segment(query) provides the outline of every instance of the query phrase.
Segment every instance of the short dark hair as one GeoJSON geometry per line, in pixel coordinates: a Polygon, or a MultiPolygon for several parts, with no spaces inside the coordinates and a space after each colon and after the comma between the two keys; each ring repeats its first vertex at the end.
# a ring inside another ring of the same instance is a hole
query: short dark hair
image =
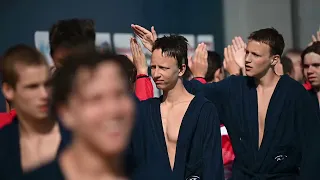
{"type": "Polygon", "coordinates": [[[117,59],[116,54],[106,53],[102,54],[96,51],[89,51],[80,53],[69,56],[65,63],[61,68],[57,69],[51,81],[52,85],[51,114],[50,114],[53,118],[57,118],[56,111],[57,106],[64,104],[68,104],[67,103],[70,97],[75,91],[77,87],[77,79],[79,70],[83,69],[87,69],[93,72],[101,63],[110,62],[117,64],[120,67],[121,73],[127,82],[129,89],[129,84],[127,80],[127,75],[124,66],[117,59]]]}
{"type": "Polygon", "coordinates": [[[181,68],[183,63],[184,64],[188,67],[188,40],[184,37],[180,35],[171,35],[169,36],[165,36],[157,39],[154,44],[152,48],[152,52],[156,49],[160,49],[162,50],[162,54],[166,56],[175,58],[177,60],[177,64],[179,68],[181,68]]]}
{"type": "Polygon", "coordinates": [[[16,84],[19,78],[18,73],[16,69],[16,65],[19,64],[30,66],[44,65],[48,66],[48,64],[44,56],[35,48],[28,46],[24,44],[19,44],[9,48],[4,54],[1,61],[2,77],[2,82],[7,84],[14,88],[16,87],[16,84]]]}
{"type": "Polygon", "coordinates": [[[289,57],[285,56],[284,56],[282,57],[281,57],[280,61],[282,65],[284,75],[285,74],[291,74],[291,73],[293,69],[293,65],[292,61],[289,57]]]}
{"type": "Polygon", "coordinates": [[[283,37],[276,29],[272,28],[264,28],[266,29],[261,29],[253,32],[249,35],[248,39],[249,41],[252,40],[259,42],[265,43],[265,44],[269,45],[270,49],[270,54],[273,55],[279,55],[281,58],[285,45],[285,43],[283,37]]]}
{"type": "MultiPolygon", "coordinates": [[[[71,52],[67,55],[69,56],[72,56],[73,54],[77,54],[82,52],[93,51],[95,50],[95,45],[93,41],[89,40],[88,39],[83,37],[80,37],[71,41],[66,41],[61,44],[60,45],[59,47],[69,48],[67,49],[71,52]]],[[[59,64],[60,62],[61,66],[63,66],[65,62],[68,58],[69,57],[62,58],[64,59],[59,60],[59,64]]],[[[57,66],[56,64],[56,68],[61,68],[57,66]]]]}
{"type": "Polygon", "coordinates": [[[312,45],[308,47],[302,52],[301,57],[302,64],[304,63],[304,59],[305,55],[309,54],[307,53],[312,53],[312,52],[317,54],[320,55],[320,41],[318,41],[313,43],[312,44],[312,45]]]}
{"type": "Polygon", "coordinates": [[[220,68],[222,68],[223,64],[221,56],[216,52],[214,51],[208,51],[208,68],[207,73],[205,77],[205,80],[208,82],[212,81],[214,78],[214,73],[220,68]]]}
{"type": "Polygon", "coordinates": [[[51,28],[49,34],[50,52],[52,56],[56,49],[62,46],[65,46],[69,44],[71,45],[75,44],[78,40],[79,38],[82,39],[86,39],[94,42],[96,37],[95,32],[95,24],[93,20],[89,19],[68,19],[64,20],[61,20],[54,24],[51,28]]]}
{"type": "Polygon", "coordinates": [[[127,76],[131,87],[132,85],[133,87],[134,82],[135,84],[137,74],[137,70],[132,61],[125,55],[117,55],[116,58],[119,62],[120,63],[121,63],[124,68],[125,66],[125,69],[127,73],[128,76],[127,76]]]}

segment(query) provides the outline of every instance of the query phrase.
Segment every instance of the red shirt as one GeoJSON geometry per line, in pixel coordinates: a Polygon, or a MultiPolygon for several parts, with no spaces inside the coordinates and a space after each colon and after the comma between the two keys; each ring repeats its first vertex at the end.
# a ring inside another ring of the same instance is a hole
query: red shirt
{"type": "Polygon", "coordinates": [[[16,115],[16,111],[14,110],[12,110],[8,113],[0,113],[0,128],[1,128],[11,123],[13,119],[16,115]]]}
{"type": "Polygon", "coordinates": [[[311,84],[309,84],[311,83],[307,81],[302,85],[304,86],[306,90],[311,90],[312,88],[311,84]]]}
{"type": "Polygon", "coordinates": [[[140,74],[138,76],[137,74],[137,79],[135,85],[135,93],[138,98],[140,101],[148,99],[153,97],[154,96],[153,91],[153,86],[151,81],[148,75],[140,74]]]}

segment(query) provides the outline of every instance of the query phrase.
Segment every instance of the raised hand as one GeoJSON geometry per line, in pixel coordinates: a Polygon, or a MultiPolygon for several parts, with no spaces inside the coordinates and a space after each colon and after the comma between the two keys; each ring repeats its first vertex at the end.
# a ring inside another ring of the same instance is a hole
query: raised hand
{"type": "Polygon", "coordinates": [[[315,42],[320,41],[320,30],[319,32],[318,30],[316,35],[312,35],[312,41],[307,45],[310,46],[315,42]]]}
{"type": "Polygon", "coordinates": [[[203,79],[206,75],[208,66],[208,60],[207,62],[208,55],[207,48],[206,44],[202,43],[197,46],[197,47],[194,54],[193,59],[189,59],[188,64],[189,67],[194,77],[203,77],[203,79]]]}
{"type": "Polygon", "coordinates": [[[137,74],[148,74],[148,68],[145,56],[142,50],[140,45],[135,38],[131,38],[130,41],[130,46],[132,54],[132,59],[133,63],[135,66],[137,70],[137,74]]]}
{"type": "Polygon", "coordinates": [[[235,62],[236,62],[241,69],[244,69],[245,65],[246,46],[245,42],[243,40],[240,36],[236,36],[232,41],[232,53],[234,57],[235,62]]]}
{"type": "Polygon", "coordinates": [[[224,63],[223,61],[224,68],[229,74],[234,75],[239,75],[241,71],[241,70],[240,66],[236,63],[234,53],[234,47],[231,46],[233,45],[230,45],[225,48],[224,49],[224,63]]]}
{"type": "Polygon", "coordinates": [[[157,34],[154,28],[154,26],[151,27],[151,31],[148,30],[141,26],[132,24],[131,27],[136,35],[137,36],[138,36],[141,41],[146,49],[147,49],[151,52],[152,51],[152,47],[157,38],[157,34]]]}

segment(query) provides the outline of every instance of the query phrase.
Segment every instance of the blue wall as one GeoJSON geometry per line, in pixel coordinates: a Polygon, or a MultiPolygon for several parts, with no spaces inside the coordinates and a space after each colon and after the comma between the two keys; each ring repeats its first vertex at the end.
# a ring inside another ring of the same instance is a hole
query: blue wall
{"type": "Polygon", "coordinates": [[[147,0],[92,0],[88,1],[82,0],[47,0],[42,1],[38,0],[30,0],[26,1],[6,1],[6,4],[1,2],[0,13],[1,30],[0,37],[0,55],[4,52],[6,48],[17,43],[26,43],[32,45],[34,44],[34,32],[37,30],[48,30],[53,23],[60,19],[79,17],[86,18],[91,18],[95,20],[97,31],[102,32],[132,32],[130,28],[130,23],[140,24],[147,27],[154,25],[158,32],[201,34],[209,33],[214,34],[215,38],[216,48],[218,52],[222,52],[223,35],[222,12],[222,5],[221,0],[161,0],[157,1],[147,0]]]}

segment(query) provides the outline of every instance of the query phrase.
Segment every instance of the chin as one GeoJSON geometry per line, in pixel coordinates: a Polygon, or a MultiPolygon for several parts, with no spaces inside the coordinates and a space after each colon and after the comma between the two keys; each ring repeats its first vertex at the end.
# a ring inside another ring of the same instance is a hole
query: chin
{"type": "Polygon", "coordinates": [[[320,87],[320,83],[318,82],[311,82],[309,83],[313,86],[311,87],[320,87]]]}
{"type": "Polygon", "coordinates": [[[119,143],[114,143],[110,144],[106,143],[105,143],[103,148],[102,146],[102,151],[104,155],[105,156],[110,157],[115,156],[113,157],[117,156],[120,156],[125,150],[127,146],[123,144],[119,143]]]}
{"type": "Polygon", "coordinates": [[[255,77],[255,74],[251,72],[246,72],[246,76],[251,77],[255,77]]]}
{"type": "Polygon", "coordinates": [[[40,113],[38,114],[34,117],[40,120],[42,120],[48,118],[48,114],[47,113],[43,114],[45,113],[40,113]]]}

